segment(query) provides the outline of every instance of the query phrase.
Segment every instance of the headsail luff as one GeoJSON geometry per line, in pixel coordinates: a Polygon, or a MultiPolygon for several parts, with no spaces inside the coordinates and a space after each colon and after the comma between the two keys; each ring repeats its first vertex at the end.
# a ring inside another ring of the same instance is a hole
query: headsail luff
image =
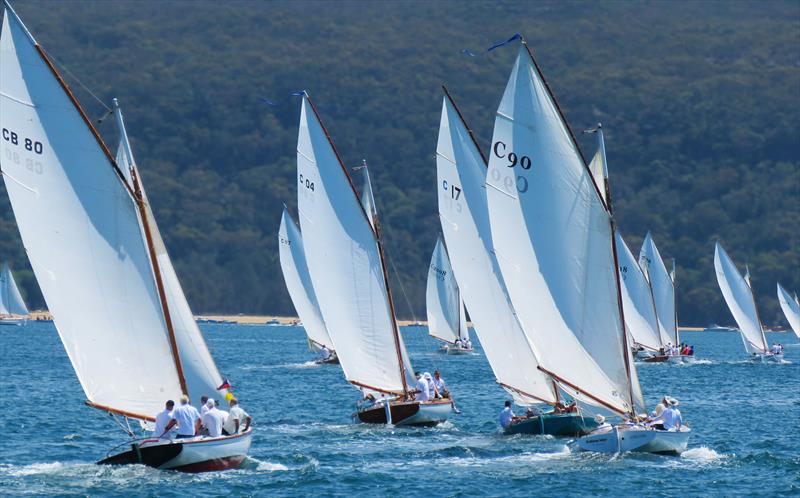
{"type": "Polygon", "coordinates": [[[117,163],[120,168],[133,182],[134,190],[141,198],[140,204],[143,218],[142,229],[145,234],[149,233],[152,246],[154,271],[159,277],[157,281],[163,290],[165,315],[169,320],[171,333],[179,361],[186,394],[196,402],[204,395],[212,396],[216,393],[225,394],[227,389],[216,389],[224,382],[220,374],[196,322],[174,268],[157,224],[146,192],[141,180],[128,137],[121,109],[114,98],[114,111],[120,136],[120,142],[117,154],[117,163]]]}
{"type": "Polygon", "coordinates": [[[286,208],[284,206],[279,232],[279,255],[283,277],[292,301],[309,339],[320,347],[324,345],[330,349],[334,349],[334,344],[325,325],[308,268],[304,248],[302,236],[299,229],[286,208]]]}
{"type": "Polygon", "coordinates": [[[133,191],[81,107],[43,51],[8,5],[0,38],[0,124],[9,131],[10,140],[1,142],[3,175],[17,223],[33,269],[60,336],[90,404],[143,419],[163,408],[164,399],[177,397],[182,391],[167,335],[148,249],[142,234],[133,191]]]}
{"type": "Polygon", "coordinates": [[[617,246],[620,251],[619,256],[620,265],[619,270],[622,279],[623,303],[625,310],[626,323],[635,343],[651,351],[656,351],[663,346],[658,329],[656,310],[651,288],[641,268],[619,232],[616,230],[617,246]]]}
{"type": "Polygon", "coordinates": [[[0,314],[21,315],[27,315],[29,312],[20,293],[12,273],[8,264],[4,262],[0,276],[0,314]]]}
{"type": "Polygon", "coordinates": [[[639,264],[646,276],[653,293],[653,297],[658,318],[661,340],[663,344],[672,343],[677,345],[677,325],[674,282],[664,263],[659,251],[650,232],[647,232],[641,247],[639,255],[639,264]]]}
{"type": "Polygon", "coordinates": [[[768,349],[762,326],[758,313],[753,292],[749,285],[718,241],[715,245],[714,265],[718,283],[727,305],[739,327],[745,348],[748,353],[766,353],[768,349]]]}
{"type": "Polygon", "coordinates": [[[611,199],[605,182],[605,197],[582,158],[572,135],[525,44],[520,50],[498,111],[486,184],[494,247],[511,300],[524,328],[535,332],[537,353],[545,371],[582,400],[621,413],[630,413],[643,402],[627,344],[618,277],[612,216],[605,203],[611,199]]]}
{"type": "Polygon", "coordinates": [[[533,344],[521,326],[510,301],[494,254],[485,187],[486,175],[486,160],[466,123],[448,92],[445,88],[437,149],[438,209],[444,238],[448,246],[451,263],[458,276],[460,294],[469,311],[473,326],[498,383],[521,405],[541,403],[553,404],[558,400],[553,384],[538,368],[539,364],[533,344]]]}
{"type": "Polygon", "coordinates": [[[395,320],[380,238],[379,225],[375,216],[370,220],[362,205],[349,173],[342,162],[309,97],[303,95],[297,151],[298,179],[298,206],[307,262],[324,320],[335,344],[340,363],[349,382],[364,389],[390,393],[406,394],[408,390],[406,377],[408,358],[395,320]]]}
{"type": "Polygon", "coordinates": [[[440,236],[433,251],[427,277],[426,294],[426,307],[429,335],[451,344],[464,337],[465,333],[461,328],[466,326],[462,319],[463,307],[459,294],[458,284],[455,277],[447,251],[440,236]]]}
{"type": "Polygon", "coordinates": [[[791,329],[798,338],[800,338],[800,304],[798,301],[796,293],[793,298],[778,282],[777,287],[777,292],[780,305],[789,324],[791,329]]]}

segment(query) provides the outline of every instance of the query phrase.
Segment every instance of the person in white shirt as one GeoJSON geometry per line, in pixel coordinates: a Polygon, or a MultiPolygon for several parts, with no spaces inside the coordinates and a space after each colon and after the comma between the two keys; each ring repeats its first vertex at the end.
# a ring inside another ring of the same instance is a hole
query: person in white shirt
{"type": "Polygon", "coordinates": [[[676,399],[671,397],[666,397],[667,406],[658,418],[651,421],[650,425],[658,429],[670,431],[671,430],[680,430],[682,423],[682,417],[680,412],[677,408],[680,402],[676,399]]]}
{"type": "Polygon", "coordinates": [[[320,350],[320,358],[323,362],[331,358],[331,353],[329,349],[324,345],[323,344],[320,350]]]}
{"type": "Polygon", "coordinates": [[[429,401],[429,389],[427,381],[419,372],[415,372],[415,376],[417,379],[415,400],[420,401],[429,401]]]}
{"type": "Polygon", "coordinates": [[[252,420],[250,416],[240,407],[236,398],[232,398],[229,402],[230,406],[230,410],[223,426],[223,435],[232,435],[237,434],[240,432],[246,432],[249,428],[252,420]],[[244,421],[244,426],[242,429],[242,424],[244,421]]]}
{"type": "Polygon", "coordinates": [[[174,408],[170,416],[170,420],[167,425],[164,432],[165,433],[176,425],[178,426],[176,438],[189,438],[194,437],[198,434],[200,427],[200,412],[189,403],[189,399],[187,395],[182,395],[180,399],[180,406],[174,408]]]}
{"type": "Polygon", "coordinates": [[[604,416],[600,414],[595,415],[595,420],[598,425],[592,432],[604,433],[610,431],[613,427],[606,421],[604,416]]]}
{"type": "Polygon", "coordinates": [[[441,397],[449,397],[449,392],[446,386],[444,379],[442,378],[439,370],[435,370],[434,375],[433,382],[436,389],[441,397]]]}
{"type": "Polygon", "coordinates": [[[464,348],[467,349],[472,349],[472,345],[470,339],[468,338],[466,338],[464,342],[464,348]]]}
{"type": "Polygon", "coordinates": [[[200,399],[201,403],[200,413],[201,417],[207,412],[209,408],[207,405],[209,399],[208,396],[203,395],[200,399]]]}
{"type": "Polygon", "coordinates": [[[223,411],[218,409],[214,401],[210,399],[208,402],[210,407],[202,417],[202,424],[207,429],[209,437],[220,437],[222,434],[223,426],[229,416],[228,412],[223,411]]]}
{"type": "Polygon", "coordinates": [[[171,413],[174,407],[174,401],[168,400],[165,405],[165,409],[157,414],[155,418],[155,427],[153,432],[153,436],[161,438],[167,434],[166,428],[171,418],[171,413]]]}
{"type": "Polygon", "coordinates": [[[502,428],[506,429],[511,425],[512,421],[516,418],[514,414],[512,409],[512,405],[510,401],[505,401],[504,405],[504,409],[499,413],[498,421],[502,428]]]}
{"type": "Polygon", "coordinates": [[[424,372],[423,376],[428,386],[428,399],[431,400],[435,399],[439,397],[439,393],[434,383],[433,378],[429,372],[424,372]]]}

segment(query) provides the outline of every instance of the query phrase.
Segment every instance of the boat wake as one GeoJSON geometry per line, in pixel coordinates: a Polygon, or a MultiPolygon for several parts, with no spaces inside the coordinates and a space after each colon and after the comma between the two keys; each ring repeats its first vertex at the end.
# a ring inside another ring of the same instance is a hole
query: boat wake
{"type": "Polygon", "coordinates": [[[304,369],[320,367],[322,365],[312,360],[301,363],[296,363],[273,365],[256,365],[252,364],[239,367],[241,370],[250,371],[260,371],[278,369],[304,369]]]}
{"type": "Polygon", "coordinates": [[[712,449],[705,446],[698,447],[689,449],[680,455],[681,459],[703,464],[722,461],[728,459],[731,455],[723,453],[719,453],[712,449]]]}
{"type": "Polygon", "coordinates": [[[241,464],[241,470],[251,470],[259,472],[266,472],[289,471],[289,467],[279,463],[265,462],[253,457],[248,456],[241,464]]]}

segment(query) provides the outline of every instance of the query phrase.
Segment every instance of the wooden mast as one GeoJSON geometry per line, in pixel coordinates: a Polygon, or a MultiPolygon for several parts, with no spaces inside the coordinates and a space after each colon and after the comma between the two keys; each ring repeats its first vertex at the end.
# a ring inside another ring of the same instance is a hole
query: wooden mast
{"type": "MultiPolygon", "coordinates": [[[[403,360],[399,334],[399,328],[396,319],[392,294],[389,281],[381,235],[377,216],[371,217],[365,211],[362,202],[357,202],[361,207],[361,211],[370,227],[372,227],[379,253],[382,269],[390,310],[393,332],[392,330],[403,388],[403,394],[406,398],[409,392],[405,373],[405,365],[403,360]]],[[[324,124],[313,102],[307,92],[303,91],[303,96],[307,101],[330,145],[348,182],[357,201],[359,200],[358,192],[348,171],[344,164],[332,138],[324,124]]],[[[357,385],[361,384],[350,381],[351,384],[357,385]]]]}

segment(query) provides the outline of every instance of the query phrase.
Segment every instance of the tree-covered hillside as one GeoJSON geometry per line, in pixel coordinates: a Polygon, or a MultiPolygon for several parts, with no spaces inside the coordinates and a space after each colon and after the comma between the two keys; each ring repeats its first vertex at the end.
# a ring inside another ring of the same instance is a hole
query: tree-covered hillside
{"type": "MultiPolygon", "coordinates": [[[[732,322],[719,294],[713,268],[713,244],[718,238],[738,264],[749,263],[765,323],[783,323],[775,293],[775,282],[800,291],[800,6],[797,2],[327,2],[70,2],[15,2],[16,10],[47,52],[53,56],[92,117],[99,118],[106,112],[83,87],[82,83],[107,104],[119,97],[148,193],[185,289],[195,312],[294,313],[278,265],[277,234],[282,202],[295,209],[295,154],[299,101],[288,93],[304,88],[312,95],[345,161],[354,167],[365,157],[370,164],[388,249],[397,269],[392,278],[400,316],[412,316],[398,283],[400,279],[418,318],[424,316],[424,282],[438,228],[434,157],[442,95],[440,85],[446,83],[485,148],[491,138],[494,115],[516,52],[512,47],[485,53],[485,47],[516,32],[524,33],[575,131],[603,122],[618,222],[634,252],[650,229],[664,257],[677,259],[680,323],[732,322]],[[479,56],[462,54],[465,47],[479,56]]],[[[9,257],[33,306],[44,306],[28,265],[5,192],[0,193],[0,257],[9,257]]],[[[116,140],[113,120],[107,118],[99,128],[112,144],[116,140]]],[[[587,157],[594,152],[591,138],[581,137],[587,157]]]]}

